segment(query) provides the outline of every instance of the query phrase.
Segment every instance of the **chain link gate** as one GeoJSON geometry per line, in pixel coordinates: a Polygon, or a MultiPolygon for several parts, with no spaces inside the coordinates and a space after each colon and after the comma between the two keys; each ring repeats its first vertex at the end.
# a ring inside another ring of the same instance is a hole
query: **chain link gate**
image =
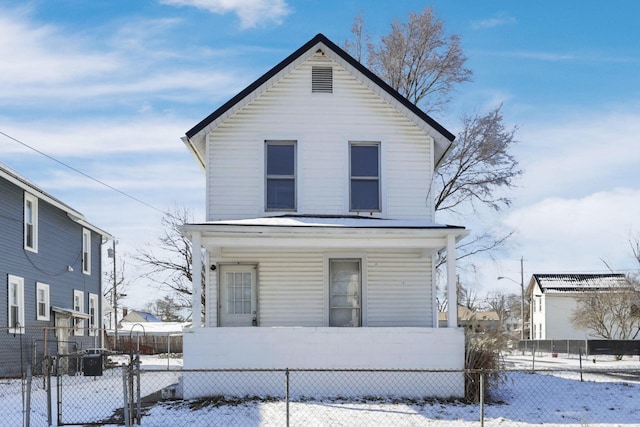
{"type": "MultiPolygon", "coordinates": [[[[48,374],[48,402],[56,401],[57,425],[101,425],[110,424],[130,426],[141,423],[140,369],[140,360],[138,354],[129,356],[129,363],[120,367],[103,370],[104,362],[102,355],[85,354],[57,356],[55,363],[55,372],[48,374]],[[100,399],[96,403],[95,395],[101,395],[100,399]]],[[[50,402],[49,408],[53,407],[50,402]]]]}

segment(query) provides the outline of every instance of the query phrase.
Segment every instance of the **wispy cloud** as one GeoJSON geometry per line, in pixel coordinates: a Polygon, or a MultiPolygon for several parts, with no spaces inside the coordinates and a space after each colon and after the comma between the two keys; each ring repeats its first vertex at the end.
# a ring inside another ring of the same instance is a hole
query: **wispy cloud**
{"type": "Polygon", "coordinates": [[[188,6],[206,10],[212,13],[217,14],[235,13],[239,18],[243,29],[265,26],[272,24],[281,25],[284,18],[290,13],[290,9],[285,0],[161,0],[161,3],[174,6],[188,6]]]}
{"type": "Polygon", "coordinates": [[[608,54],[603,54],[596,52],[588,53],[582,52],[560,53],[556,52],[534,51],[519,50],[511,51],[501,51],[479,50],[473,53],[477,55],[510,58],[525,59],[548,62],[559,62],[576,61],[596,63],[636,63],[640,61],[639,57],[629,56],[612,56],[608,54]]]}
{"type": "Polygon", "coordinates": [[[503,13],[502,13],[490,18],[489,18],[472,21],[471,28],[475,30],[480,30],[487,29],[504,26],[517,24],[517,20],[513,17],[503,13]]]}
{"type": "Polygon", "coordinates": [[[0,13],[0,26],[2,33],[0,40],[0,57],[12,59],[0,62],[0,105],[19,107],[45,108],[52,103],[58,108],[62,98],[66,108],[85,104],[89,110],[97,108],[104,102],[135,105],[134,110],[141,110],[140,104],[165,99],[178,99],[184,102],[193,102],[215,94],[223,99],[243,87],[247,80],[246,71],[240,72],[231,64],[219,61],[221,57],[231,55],[230,51],[215,52],[197,47],[177,46],[169,39],[178,20],[166,19],[119,22],[118,27],[97,30],[91,34],[75,34],[64,28],[41,24],[30,18],[28,13],[19,13],[14,10],[2,9],[0,13]],[[208,67],[214,60],[218,65],[208,67]],[[104,37],[98,37],[104,31],[104,37]]]}

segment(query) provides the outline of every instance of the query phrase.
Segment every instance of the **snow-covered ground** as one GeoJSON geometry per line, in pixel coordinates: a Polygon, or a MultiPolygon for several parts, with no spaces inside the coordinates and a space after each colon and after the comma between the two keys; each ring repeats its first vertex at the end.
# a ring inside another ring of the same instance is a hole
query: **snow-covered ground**
{"type": "MultiPolygon", "coordinates": [[[[581,426],[640,426],[640,362],[637,357],[617,361],[609,356],[582,360],[583,373],[581,382],[578,357],[562,355],[556,358],[513,355],[505,356],[506,367],[515,370],[504,374],[502,381],[492,394],[493,401],[484,407],[485,426],[528,426],[539,425],[564,427],[581,426]],[[530,373],[533,365],[537,373],[530,373]]],[[[381,425],[414,426],[479,426],[481,408],[476,404],[424,400],[394,402],[382,399],[354,400],[325,399],[289,403],[290,426],[358,426],[381,425]]],[[[258,399],[228,399],[224,401],[161,401],[145,409],[142,426],[202,426],[225,425],[281,426],[286,424],[286,403],[281,401],[266,401],[258,399]]],[[[63,415],[63,422],[107,420],[117,408],[122,407],[122,370],[116,368],[105,372],[104,376],[95,378],[79,377],[63,378],[63,403],[63,415]]],[[[141,395],[148,395],[176,382],[180,374],[181,360],[142,356],[142,367],[153,371],[143,373],[141,383],[141,395]]],[[[24,415],[21,409],[21,381],[1,381],[0,386],[0,425],[19,426],[24,415]]],[[[32,426],[46,425],[46,395],[35,379],[36,387],[32,395],[34,409],[31,414],[32,426]]]]}

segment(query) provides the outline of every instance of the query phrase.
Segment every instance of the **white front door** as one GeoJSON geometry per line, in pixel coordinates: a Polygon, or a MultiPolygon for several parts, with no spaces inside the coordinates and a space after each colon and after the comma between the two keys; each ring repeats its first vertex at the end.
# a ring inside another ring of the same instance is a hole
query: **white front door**
{"type": "Polygon", "coordinates": [[[258,268],[254,265],[224,265],[220,267],[220,326],[229,327],[257,326],[256,272],[258,268]]]}

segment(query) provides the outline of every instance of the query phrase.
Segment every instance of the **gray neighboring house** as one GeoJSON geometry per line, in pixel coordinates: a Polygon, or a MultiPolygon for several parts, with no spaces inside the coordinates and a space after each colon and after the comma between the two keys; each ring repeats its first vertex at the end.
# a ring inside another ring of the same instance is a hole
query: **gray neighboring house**
{"type": "Polygon", "coordinates": [[[44,191],[0,162],[0,281],[4,290],[0,299],[0,369],[0,377],[19,377],[29,365],[38,370],[43,357],[82,353],[83,349],[102,346],[102,337],[100,331],[102,327],[101,246],[107,240],[113,238],[108,233],[87,222],[82,214],[44,191]]]}

